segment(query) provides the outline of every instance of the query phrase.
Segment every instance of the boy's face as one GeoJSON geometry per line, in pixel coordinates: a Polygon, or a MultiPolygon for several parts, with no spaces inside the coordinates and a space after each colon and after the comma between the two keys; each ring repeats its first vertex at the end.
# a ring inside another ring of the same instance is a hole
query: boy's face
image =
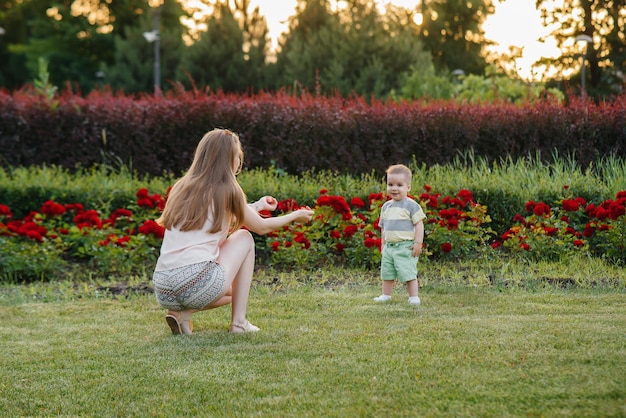
{"type": "Polygon", "coordinates": [[[387,193],[392,199],[396,201],[400,201],[406,198],[409,190],[410,190],[410,185],[405,175],[401,174],[387,174],[387,193]]]}

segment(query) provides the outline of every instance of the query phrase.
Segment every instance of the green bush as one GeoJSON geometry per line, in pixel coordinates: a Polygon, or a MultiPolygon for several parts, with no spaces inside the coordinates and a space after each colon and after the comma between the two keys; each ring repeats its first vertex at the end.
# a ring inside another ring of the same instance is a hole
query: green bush
{"type": "MultiPolygon", "coordinates": [[[[561,163],[546,166],[537,159],[490,165],[478,160],[468,165],[424,167],[413,163],[414,178],[411,193],[421,204],[427,214],[424,258],[462,260],[484,257],[513,257],[538,261],[585,255],[599,257],[618,263],[626,263],[626,180],[626,165],[618,159],[606,160],[584,171],[575,166],[561,163]]],[[[0,185],[0,276],[12,280],[54,279],[71,276],[77,271],[86,270],[98,277],[122,277],[151,271],[158,254],[163,231],[155,222],[164,203],[167,190],[174,180],[169,178],[140,179],[126,170],[105,173],[88,171],[76,176],[57,168],[20,168],[0,172],[3,181],[0,185]],[[20,202],[23,206],[12,206],[6,202],[20,202]],[[68,196],[79,200],[63,200],[68,196]]],[[[269,193],[279,199],[279,215],[301,205],[314,207],[316,214],[311,224],[290,226],[266,236],[255,236],[259,265],[310,269],[331,265],[376,269],[380,260],[380,231],[377,227],[379,208],[385,198],[383,178],[372,174],[352,177],[328,172],[310,172],[300,176],[291,176],[274,167],[267,170],[246,170],[239,176],[251,202],[269,193]]]]}
{"type": "Polygon", "coordinates": [[[68,268],[68,261],[63,258],[63,249],[58,242],[54,240],[41,243],[30,240],[17,240],[8,236],[0,236],[0,252],[2,255],[0,261],[0,279],[16,282],[31,281],[63,277],[63,272],[68,268]]]}

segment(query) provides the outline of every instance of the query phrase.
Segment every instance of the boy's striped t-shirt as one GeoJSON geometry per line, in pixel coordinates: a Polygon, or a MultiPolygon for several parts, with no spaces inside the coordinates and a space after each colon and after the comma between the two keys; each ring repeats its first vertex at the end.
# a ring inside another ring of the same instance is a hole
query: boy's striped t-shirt
{"type": "Polygon", "coordinates": [[[380,228],[383,230],[385,242],[395,242],[414,239],[414,230],[415,226],[418,222],[423,221],[426,217],[420,205],[414,200],[407,197],[401,201],[389,200],[382,205],[379,223],[380,228]]]}

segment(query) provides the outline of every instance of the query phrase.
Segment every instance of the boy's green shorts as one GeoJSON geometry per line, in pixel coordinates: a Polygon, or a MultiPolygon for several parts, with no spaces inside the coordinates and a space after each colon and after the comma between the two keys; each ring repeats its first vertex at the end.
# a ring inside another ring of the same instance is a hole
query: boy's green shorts
{"type": "Polygon", "coordinates": [[[411,248],[414,241],[401,241],[399,242],[386,242],[382,252],[381,269],[381,278],[384,280],[393,280],[397,279],[403,283],[417,279],[417,266],[419,257],[413,257],[411,248]]]}

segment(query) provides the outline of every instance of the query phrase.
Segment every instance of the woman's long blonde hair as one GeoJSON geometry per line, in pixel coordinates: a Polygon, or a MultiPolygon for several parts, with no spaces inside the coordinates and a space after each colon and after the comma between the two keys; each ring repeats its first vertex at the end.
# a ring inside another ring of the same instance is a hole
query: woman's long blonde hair
{"type": "Polygon", "coordinates": [[[243,160],[243,153],[238,135],[223,129],[214,129],[204,135],[196,148],[193,161],[186,174],[176,182],[171,189],[163,212],[157,222],[165,228],[170,229],[177,226],[181,231],[198,230],[202,228],[210,214],[213,220],[213,225],[208,232],[217,233],[228,225],[234,230],[242,226],[246,201],[245,195],[236,179],[236,175],[241,168],[243,160]],[[239,156],[239,167],[235,165],[239,156]]]}

